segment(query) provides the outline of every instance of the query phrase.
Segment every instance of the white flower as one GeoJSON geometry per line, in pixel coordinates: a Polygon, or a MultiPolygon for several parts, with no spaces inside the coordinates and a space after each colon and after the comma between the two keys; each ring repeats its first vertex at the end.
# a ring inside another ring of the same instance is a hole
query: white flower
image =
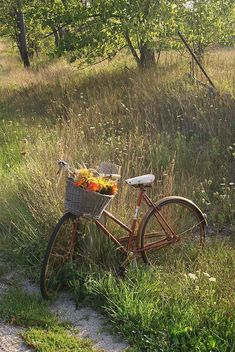
{"type": "Polygon", "coordinates": [[[211,282],[216,282],[216,278],[212,277],[210,277],[209,280],[211,282]]]}
{"type": "Polygon", "coordinates": [[[205,276],[210,278],[210,276],[207,272],[203,272],[203,273],[205,276]]]}
{"type": "Polygon", "coordinates": [[[188,277],[193,280],[197,280],[198,278],[195,274],[191,273],[190,274],[189,272],[188,277]]]}

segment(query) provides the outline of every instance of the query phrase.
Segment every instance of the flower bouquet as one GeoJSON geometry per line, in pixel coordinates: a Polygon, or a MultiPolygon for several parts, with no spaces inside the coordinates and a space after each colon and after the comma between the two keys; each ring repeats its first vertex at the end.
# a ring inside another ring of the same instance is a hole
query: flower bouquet
{"type": "Polygon", "coordinates": [[[97,175],[96,177],[97,171],[90,169],[81,169],[75,170],[73,178],[68,177],[67,182],[65,198],[65,209],[70,212],[76,215],[95,219],[99,219],[102,213],[117,192],[117,182],[108,177],[97,175]]]}
{"type": "Polygon", "coordinates": [[[108,195],[113,195],[118,192],[117,191],[117,183],[114,181],[110,179],[100,176],[95,177],[94,173],[92,170],[88,169],[80,169],[75,171],[74,184],[75,187],[80,187],[87,190],[89,192],[97,192],[101,194],[108,195]]]}

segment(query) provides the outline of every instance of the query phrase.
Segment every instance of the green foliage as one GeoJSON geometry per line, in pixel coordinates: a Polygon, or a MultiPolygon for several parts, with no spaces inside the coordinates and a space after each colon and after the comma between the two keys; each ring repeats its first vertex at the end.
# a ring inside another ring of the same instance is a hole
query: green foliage
{"type": "Polygon", "coordinates": [[[206,180],[199,185],[196,189],[194,193],[195,196],[202,209],[208,214],[208,218],[209,224],[213,224],[214,232],[219,232],[219,227],[224,227],[225,235],[235,224],[235,187],[234,182],[229,182],[224,178],[221,180],[206,180]],[[215,228],[215,224],[217,224],[217,231],[215,228]]]}
{"type": "MultiPolygon", "coordinates": [[[[27,272],[34,272],[34,277],[38,275],[42,255],[53,225],[63,209],[63,202],[58,199],[58,194],[63,197],[63,186],[56,194],[56,160],[62,157],[75,164],[79,161],[94,166],[105,160],[113,160],[122,165],[123,179],[152,171],[157,176],[152,193],[154,200],[163,194],[167,168],[176,151],[176,161],[173,188],[171,192],[191,198],[197,203],[204,198],[200,183],[210,198],[217,191],[227,198],[209,199],[208,218],[213,214],[214,232],[224,233],[220,228],[232,225],[233,203],[229,183],[234,182],[234,101],[231,97],[206,94],[204,89],[190,85],[181,75],[182,57],[179,65],[177,59],[156,71],[141,72],[122,70],[122,62],[113,68],[77,73],[62,61],[36,72],[24,72],[7,57],[7,74],[2,70],[1,103],[1,115],[6,121],[1,125],[0,186],[1,211],[0,218],[1,231],[8,240],[8,250],[14,258],[18,255],[27,263],[27,272]],[[21,138],[29,140],[25,155],[21,154],[21,138]],[[209,186],[204,184],[205,179],[213,181],[209,186]],[[225,188],[219,185],[225,176],[225,188]],[[217,214],[223,214],[222,222],[218,218],[217,214]],[[27,78],[27,85],[21,78],[27,78]]],[[[196,248],[188,252],[188,260],[182,261],[176,256],[164,256],[165,251],[159,252],[159,267],[153,270],[139,267],[137,271],[131,269],[125,281],[119,281],[107,272],[101,275],[99,263],[95,265],[96,273],[89,273],[90,265],[83,266],[81,272],[72,273],[71,280],[78,300],[87,296],[104,306],[108,315],[136,346],[132,351],[156,351],[156,343],[159,351],[231,351],[234,347],[234,248],[227,245],[209,245],[203,255],[198,257],[196,248]],[[211,281],[204,271],[217,280],[211,281]]],[[[37,315],[26,316],[30,299],[23,300],[15,294],[10,303],[5,297],[1,304],[2,317],[8,321],[15,317],[22,325],[30,323],[46,326],[50,324],[48,316],[36,322],[43,314],[36,304],[37,315]],[[12,310],[17,300],[21,308],[12,310]]],[[[113,203],[113,212],[128,221],[133,213],[132,205],[135,199],[128,187],[120,184],[119,194],[113,203]]],[[[96,233],[90,247],[93,257],[105,267],[112,259],[112,248],[96,233]],[[105,253],[105,258],[98,256],[97,252],[105,253]]],[[[218,67],[221,62],[217,61],[218,81],[223,81],[227,71],[232,84],[233,60],[230,66],[226,65],[222,75],[218,67]]],[[[44,344],[46,333],[33,331],[28,340],[37,338],[38,346],[44,344]]],[[[48,345],[55,338],[50,334],[48,345]]]]}
{"type": "Polygon", "coordinates": [[[0,302],[0,319],[5,322],[10,324],[14,324],[27,327],[38,326],[36,327],[48,328],[60,325],[59,321],[53,314],[49,312],[47,304],[41,300],[34,296],[26,293],[19,289],[11,288],[6,294],[1,297],[0,302]]]}
{"type": "Polygon", "coordinates": [[[59,351],[68,352],[72,351],[77,352],[99,351],[93,348],[91,342],[85,339],[81,340],[72,335],[71,327],[68,323],[62,322],[53,314],[49,312],[48,304],[37,297],[33,295],[25,293],[25,292],[19,289],[11,288],[0,298],[0,320],[10,324],[21,326],[28,328],[23,332],[21,334],[27,345],[34,348],[39,352],[54,352],[59,351]]]}
{"type": "MultiPolygon", "coordinates": [[[[235,296],[231,293],[234,287],[234,280],[230,265],[234,265],[234,250],[230,245],[219,242],[207,244],[203,254],[195,260],[182,261],[176,256],[171,256],[171,260],[161,261],[161,265],[156,268],[140,268],[129,270],[125,280],[119,280],[107,273],[85,276],[85,285],[87,292],[91,299],[104,309],[109,317],[125,335],[136,348],[136,351],[162,351],[166,352],[175,351],[183,352],[194,351],[213,351],[228,352],[233,349],[235,328],[234,319],[235,296]]],[[[75,293],[77,287],[74,281],[75,293]]]]}
{"type": "Polygon", "coordinates": [[[235,9],[233,0],[210,0],[206,1],[202,0],[197,0],[193,1],[188,1],[185,11],[185,21],[183,22],[184,32],[191,43],[195,52],[199,59],[202,59],[205,51],[208,47],[217,44],[228,44],[234,42],[233,38],[235,31],[235,9]]]}
{"type": "Polygon", "coordinates": [[[129,2],[125,0],[98,0],[78,2],[74,0],[51,0],[46,2],[41,0],[8,1],[0,1],[0,33],[9,36],[20,46],[17,38],[18,30],[16,16],[17,8],[20,8],[24,16],[27,32],[28,51],[31,55],[44,51],[51,55],[60,55],[65,54],[71,62],[77,59],[93,62],[97,58],[113,58],[121,48],[127,47],[130,51],[138,66],[142,68],[151,66],[155,63],[154,50],[158,52],[164,49],[181,46],[176,38],[177,30],[181,28],[192,44],[197,55],[201,57],[207,47],[213,44],[232,43],[234,34],[235,12],[233,0],[212,0],[206,1],[202,0],[192,1],[180,0],[176,1],[168,0],[136,0],[129,2]]]}
{"type": "MultiPolygon", "coordinates": [[[[127,46],[130,50],[136,61],[139,66],[145,66],[144,57],[144,51],[145,47],[149,48],[157,48],[158,51],[166,45],[166,39],[174,33],[176,25],[176,19],[180,9],[180,0],[177,5],[174,2],[166,0],[157,1],[144,1],[136,0],[131,2],[123,1],[109,1],[98,0],[92,1],[87,10],[87,19],[84,25],[85,29],[80,33],[76,34],[76,50],[81,54],[85,49],[85,57],[91,59],[98,56],[104,56],[113,57],[123,46],[127,46]]],[[[75,26],[79,27],[79,21],[75,26]]]]}
{"type": "Polygon", "coordinates": [[[35,348],[39,352],[55,352],[59,351],[64,352],[87,352],[98,351],[97,349],[93,349],[91,343],[87,340],[82,340],[78,339],[70,334],[69,332],[62,328],[57,327],[49,330],[45,330],[38,328],[32,328],[21,334],[27,344],[31,347],[35,348]]]}

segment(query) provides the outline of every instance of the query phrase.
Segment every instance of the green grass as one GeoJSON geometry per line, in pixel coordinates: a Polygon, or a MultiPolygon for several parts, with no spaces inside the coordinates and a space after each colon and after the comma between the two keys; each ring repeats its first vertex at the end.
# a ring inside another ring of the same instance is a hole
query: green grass
{"type": "Polygon", "coordinates": [[[54,314],[50,313],[48,308],[48,304],[34,296],[26,293],[20,289],[12,288],[5,293],[0,300],[0,319],[7,323],[28,327],[35,326],[45,328],[49,328],[55,326],[57,326],[61,324],[54,314]]]}
{"type": "MultiPolygon", "coordinates": [[[[235,267],[234,247],[229,243],[217,241],[211,241],[206,247],[203,253],[192,260],[185,261],[174,255],[164,260],[164,253],[160,259],[160,265],[155,268],[140,267],[136,269],[129,270],[124,280],[119,280],[112,275],[107,273],[91,274],[84,277],[83,284],[90,302],[94,302],[105,311],[109,318],[127,338],[137,351],[147,351],[182,352],[195,351],[206,352],[211,351],[230,352],[235,350],[234,338],[235,334],[235,285],[233,268],[235,267]]],[[[79,287],[79,281],[74,281],[73,285],[79,301],[80,296],[79,287]]]]}
{"type": "Polygon", "coordinates": [[[67,352],[71,351],[78,352],[99,351],[92,348],[92,343],[86,339],[80,339],[73,336],[73,331],[70,323],[60,321],[56,314],[50,313],[48,304],[37,297],[15,288],[11,288],[0,298],[0,321],[13,325],[22,326],[26,328],[22,335],[27,345],[39,352],[57,352],[55,351],[67,352]]]}
{"type": "MultiPolygon", "coordinates": [[[[79,161],[96,168],[101,161],[110,160],[121,165],[123,179],[145,173],[154,173],[157,179],[151,192],[154,200],[173,193],[192,199],[208,215],[209,233],[233,237],[234,232],[235,206],[234,169],[235,165],[234,114],[234,51],[209,53],[206,59],[206,68],[220,90],[222,95],[211,95],[205,89],[191,84],[185,77],[187,69],[187,59],[163,60],[170,53],[163,53],[160,65],[152,70],[139,73],[134,67],[124,70],[122,61],[81,71],[62,61],[51,62],[42,69],[25,71],[19,64],[12,52],[8,54],[7,43],[2,47],[0,42],[0,65],[10,68],[9,74],[1,77],[0,94],[0,201],[1,205],[0,222],[0,248],[16,261],[38,282],[41,260],[53,226],[63,211],[63,202],[58,196],[63,197],[64,182],[56,189],[57,159],[64,158],[76,167],[79,161]],[[174,171],[170,166],[175,155],[174,171]]],[[[83,266],[82,272],[75,273],[71,283],[79,300],[85,296],[92,301],[97,301],[133,345],[133,351],[158,351],[169,352],[207,351],[229,352],[234,351],[234,266],[234,244],[209,244],[202,258],[190,252],[186,261],[173,256],[159,255],[159,266],[154,270],[139,269],[130,271],[126,280],[118,281],[108,272],[99,273],[99,264],[108,268],[107,258],[112,259],[112,248],[97,237],[90,249],[99,261],[92,276],[89,266],[83,266]],[[189,279],[188,273],[199,275],[197,283],[189,279]],[[204,271],[216,278],[216,282],[210,282],[204,271]]],[[[2,317],[8,321],[16,321],[37,326],[32,332],[40,345],[40,339],[46,336],[46,329],[41,332],[41,326],[46,327],[55,318],[42,314],[37,324],[42,307],[27,296],[24,300],[12,292],[8,301],[6,296],[0,308],[2,317]],[[26,311],[28,301],[35,307],[26,311]],[[11,308],[18,299],[20,303],[16,309],[11,308]]],[[[118,194],[112,205],[112,211],[126,222],[132,217],[135,192],[121,183],[118,194]]]]}
{"type": "Polygon", "coordinates": [[[75,337],[70,334],[62,328],[57,327],[49,330],[44,330],[40,328],[32,328],[21,334],[27,344],[38,352],[55,352],[59,351],[64,352],[84,352],[99,351],[93,349],[92,344],[87,340],[79,340],[75,337]]]}

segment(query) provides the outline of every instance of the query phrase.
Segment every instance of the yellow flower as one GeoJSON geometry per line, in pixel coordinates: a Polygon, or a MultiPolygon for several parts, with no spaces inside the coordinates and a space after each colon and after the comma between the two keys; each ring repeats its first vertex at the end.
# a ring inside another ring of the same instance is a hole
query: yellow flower
{"type": "Polygon", "coordinates": [[[77,170],[76,171],[74,180],[77,181],[81,180],[82,179],[86,180],[87,179],[93,176],[93,173],[88,169],[84,169],[86,168],[77,170]]]}

